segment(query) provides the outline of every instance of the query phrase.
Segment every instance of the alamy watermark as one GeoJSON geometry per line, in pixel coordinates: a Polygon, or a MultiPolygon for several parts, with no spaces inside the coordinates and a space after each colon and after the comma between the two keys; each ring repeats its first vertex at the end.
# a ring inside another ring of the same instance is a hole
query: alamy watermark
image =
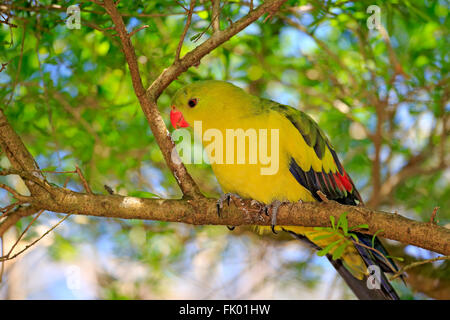
{"type": "Polygon", "coordinates": [[[379,30],[381,25],[381,10],[379,6],[375,5],[369,5],[371,6],[367,7],[366,13],[371,14],[371,15],[367,20],[367,26],[369,30],[373,30],[374,29],[379,30]]]}
{"type": "Polygon", "coordinates": [[[181,160],[187,164],[199,164],[203,163],[212,164],[241,164],[260,165],[260,175],[273,175],[277,173],[279,168],[279,129],[258,129],[250,128],[245,130],[241,128],[233,129],[225,129],[225,138],[222,130],[210,128],[203,132],[202,121],[194,121],[193,129],[194,133],[194,144],[191,143],[192,139],[190,131],[186,129],[181,129],[175,130],[172,134],[172,139],[178,143],[172,152],[172,160],[177,163],[181,160]],[[200,143],[203,143],[204,149],[202,153],[200,143]]]}
{"type": "Polygon", "coordinates": [[[68,16],[66,22],[66,27],[69,29],[80,29],[81,27],[81,19],[80,10],[79,6],[76,5],[72,5],[67,8],[66,12],[68,16]]]}
{"type": "Polygon", "coordinates": [[[380,289],[381,279],[381,271],[379,266],[375,265],[371,265],[367,268],[369,275],[367,279],[367,285],[368,289],[380,289]]]}

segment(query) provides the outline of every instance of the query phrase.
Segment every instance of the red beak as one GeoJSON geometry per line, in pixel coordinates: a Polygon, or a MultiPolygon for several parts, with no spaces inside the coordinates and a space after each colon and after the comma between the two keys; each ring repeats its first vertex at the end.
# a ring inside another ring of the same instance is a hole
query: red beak
{"type": "Polygon", "coordinates": [[[176,129],[180,128],[189,127],[189,125],[185,120],[181,112],[177,110],[176,110],[175,106],[171,106],[172,109],[170,113],[170,119],[172,126],[176,129]]]}

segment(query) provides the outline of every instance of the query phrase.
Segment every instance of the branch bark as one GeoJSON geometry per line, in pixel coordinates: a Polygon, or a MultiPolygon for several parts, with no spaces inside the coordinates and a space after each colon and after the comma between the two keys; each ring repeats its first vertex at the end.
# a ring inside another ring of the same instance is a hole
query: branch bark
{"type": "MultiPolygon", "coordinates": [[[[25,146],[20,138],[9,123],[2,109],[0,109],[0,146],[5,153],[14,169],[21,171],[29,171],[34,176],[42,180],[42,183],[45,183],[44,178],[40,171],[39,167],[34,159],[25,146]]],[[[24,182],[32,194],[38,194],[42,192],[42,187],[26,177],[24,177],[24,182]]]]}
{"type": "Polygon", "coordinates": [[[212,15],[211,13],[212,19],[212,25],[213,31],[214,33],[218,31],[220,31],[220,0],[212,0],[212,15]]]}
{"type": "Polygon", "coordinates": [[[40,210],[30,206],[20,206],[10,213],[0,224],[0,237],[11,227],[15,225],[21,218],[32,215],[40,210]]]}
{"type": "MultiPolygon", "coordinates": [[[[271,217],[261,213],[257,205],[252,207],[251,200],[243,200],[242,205],[225,208],[223,214],[219,217],[217,213],[217,199],[204,198],[185,200],[152,199],[113,195],[103,195],[79,193],[63,188],[52,187],[49,192],[34,196],[29,198],[29,203],[34,208],[69,214],[74,214],[127,219],[137,219],[184,223],[196,225],[228,225],[235,226],[252,225],[271,226],[271,217]]],[[[330,227],[330,216],[339,217],[343,212],[348,212],[347,219],[350,226],[369,224],[369,229],[362,232],[379,236],[424,248],[445,255],[450,255],[450,230],[434,224],[415,221],[396,214],[373,210],[363,207],[342,205],[333,201],[317,203],[306,203],[284,204],[280,206],[277,216],[277,225],[299,225],[309,227],[330,227]]]]}

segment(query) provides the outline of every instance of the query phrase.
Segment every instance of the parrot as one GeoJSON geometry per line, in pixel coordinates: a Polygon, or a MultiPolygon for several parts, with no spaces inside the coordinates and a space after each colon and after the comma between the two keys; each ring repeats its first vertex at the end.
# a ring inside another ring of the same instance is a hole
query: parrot
{"type": "MultiPolygon", "coordinates": [[[[251,199],[259,203],[271,206],[272,218],[276,217],[276,211],[282,202],[295,202],[324,201],[323,195],[328,199],[347,205],[363,205],[363,201],[352,180],[342,165],[330,141],[312,117],[295,108],[249,94],[243,89],[227,81],[215,80],[204,80],[191,83],[177,90],[172,99],[170,114],[171,125],[176,129],[189,127],[201,123],[202,130],[214,130],[216,139],[220,136],[224,137],[230,132],[248,133],[253,129],[259,139],[267,141],[269,133],[275,133],[268,143],[274,165],[269,171],[267,157],[255,160],[251,153],[257,152],[249,143],[245,150],[244,161],[229,161],[227,152],[236,151],[238,146],[234,145],[226,150],[224,144],[217,144],[216,154],[225,150],[227,161],[210,161],[211,167],[224,194],[217,203],[220,210],[223,200],[234,196],[244,199],[251,199]]],[[[369,300],[400,300],[398,295],[384,273],[398,272],[397,267],[378,238],[354,231],[358,241],[348,244],[339,258],[332,259],[333,248],[325,255],[338,273],[344,280],[358,299],[369,300]],[[378,286],[369,286],[368,281],[374,273],[368,269],[375,266],[379,269],[378,286]]],[[[272,232],[283,231],[319,250],[340,239],[337,234],[330,234],[330,230],[311,227],[293,226],[276,226],[273,218],[272,232]]],[[[201,139],[205,148],[208,139],[201,139]]]]}

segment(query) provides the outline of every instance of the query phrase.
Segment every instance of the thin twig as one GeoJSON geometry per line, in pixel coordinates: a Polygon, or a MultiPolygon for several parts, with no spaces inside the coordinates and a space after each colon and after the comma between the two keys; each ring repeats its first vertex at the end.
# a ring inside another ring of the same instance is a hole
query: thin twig
{"type": "Polygon", "coordinates": [[[368,246],[361,242],[356,242],[355,240],[351,239],[352,242],[356,245],[358,245],[375,252],[376,253],[382,257],[385,261],[385,262],[389,267],[392,271],[392,272],[396,272],[397,271],[385,255],[378,250],[372,247],[368,246]]]}
{"type": "Polygon", "coordinates": [[[82,172],[78,166],[76,164],[76,171],[87,193],[92,194],[94,194],[93,193],[86,179],[82,173],[82,172]]]}
{"type": "Polygon", "coordinates": [[[11,193],[17,200],[25,200],[30,197],[24,196],[20,194],[16,191],[10,187],[4,184],[0,184],[0,188],[4,189],[11,193]]]}
{"type": "Polygon", "coordinates": [[[145,29],[149,27],[149,25],[145,25],[143,26],[142,26],[136,29],[129,33],[129,36],[130,38],[135,34],[141,30],[145,29]]]}
{"type": "MultiPolygon", "coordinates": [[[[67,12],[68,7],[64,7],[56,4],[47,6],[43,5],[39,6],[30,6],[26,7],[22,6],[17,6],[13,4],[5,5],[2,4],[0,7],[0,11],[7,9],[13,10],[17,12],[39,12],[43,11],[48,12],[52,11],[61,12],[67,12]]],[[[148,18],[165,17],[179,15],[185,15],[185,12],[175,12],[153,13],[124,12],[121,16],[127,17],[144,18],[148,18]]],[[[105,12],[93,10],[82,8],[79,10],[84,13],[89,13],[101,16],[105,15],[105,12]]],[[[98,4],[101,6],[104,4],[98,4]]]]}
{"type": "Polygon", "coordinates": [[[68,176],[65,181],[63,187],[66,188],[68,183],[70,180],[70,176],[68,176]]]}
{"type": "Polygon", "coordinates": [[[442,256],[434,258],[414,262],[402,268],[391,277],[390,280],[393,280],[401,276],[405,271],[423,264],[430,263],[437,261],[446,260],[450,260],[450,256],[442,256]]]}
{"type": "Polygon", "coordinates": [[[39,210],[32,206],[18,206],[18,207],[14,209],[14,211],[9,214],[4,220],[0,222],[0,236],[2,236],[7,230],[18,222],[21,218],[32,215],[39,211],[39,210]]]}
{"type": "MultiPolygon", "coordinates": [[[[3,234],[2,236],[1,234],[0,239],[1,245],[0,243],[1,248],[0,253],[3,258],[4,252],[4,243],[3,234]]],[[[2,283],[3,276],[4,270],[4,261],[1,261],[0,276],[0,283],[2,283]]]]}
{"type": "Polygon", "coordinates": [[[65,216],[56,224],[37,239],[35,240],[30,244],[25,247],[25,248],[18,252],[14,255],[10,257],[8,256],[10,255],[0,257],[0,261],[3,261],[15,259],[18,256],[33,246],[39,241],[52,231],[57,227],[64,221],[73,214],[68,214],[65,216]]]}
{"type": "Polygon", "coordinates": [[[437,222],[436,218],[437,212],[440,207],[435,207],[433,210],[430,220],[430,223],[434,224],[438,223],[437,222]]]}
{"type": "Polygon", "coordinates": [[[191,0],[186,23],[182,34],[179,41],[176,52],[176,56],[175,57],[176,61],[180,60],[180,56],[183,43],[188,30],[191,23],[192,16],[194,9],[196,1],[197,0],[191,0]]]}
{"type": "Polygon", "coordinates": [[[6,108],[9,105],[13,98],[18,81],[20,73],[21,73],[22,62],[23,58],[24,44],[26,32],[26,22],[23,26],[22,40],[21,43],[20,55],[19,60],[17,72],[12,86],[12,90],[9,98],[5,105],[6,108]]]}
{"type": "Polygon", "coordinates": [[[1,258],[5,259],[6,258],[4,257],[9,258],[12,252],[17,245],[31,226],[44,211],[43,209],[42,209],[38,211],[36,215],[24,230],[12,246],[9,251],[5,256],[0,257],[1,258]]]}
{"type": "Polygon", "coordinates": [[[9,63],[11,61],[5,63],[1,63],[1,65],[0,72],[2,72],[5,68],[6,70],[6,67],[9,63]]]}
{"type": "MultiPolygon", "coordinates": [[[[9,26],[11,28],[17,28],[18,26],[14,24],[9,22],[9,18],[11,17],[8,17],[4,18],[4,20],[0,20],[0,24],[4,24],[9,26]]],[[[4,16],[2,15],[1,15],[2,17],[4,16]]]]}
{"type": "Polygon", "coordinates": [[[327,197],[322,191],[318,190],[316,191],[318,192],[316,192],[319,197],[320,197],[323,202],[327,202],[330,200],[327,197]]]}
{"type": "Polygon", "coordinates": [[[212,0],[212,24],[213,32],[221,31],[220,30],[220,0],[212,0]]]}
{"type": "Polygon", "coordinates": [[[5,207],[0,210],[1,211],[3,212],[0,218],[2,218],[8,215],[9,211],[10,212],[16,207],[24,203],[22,201],[18,201],[18,202],[13,203],[5,207]]]}

